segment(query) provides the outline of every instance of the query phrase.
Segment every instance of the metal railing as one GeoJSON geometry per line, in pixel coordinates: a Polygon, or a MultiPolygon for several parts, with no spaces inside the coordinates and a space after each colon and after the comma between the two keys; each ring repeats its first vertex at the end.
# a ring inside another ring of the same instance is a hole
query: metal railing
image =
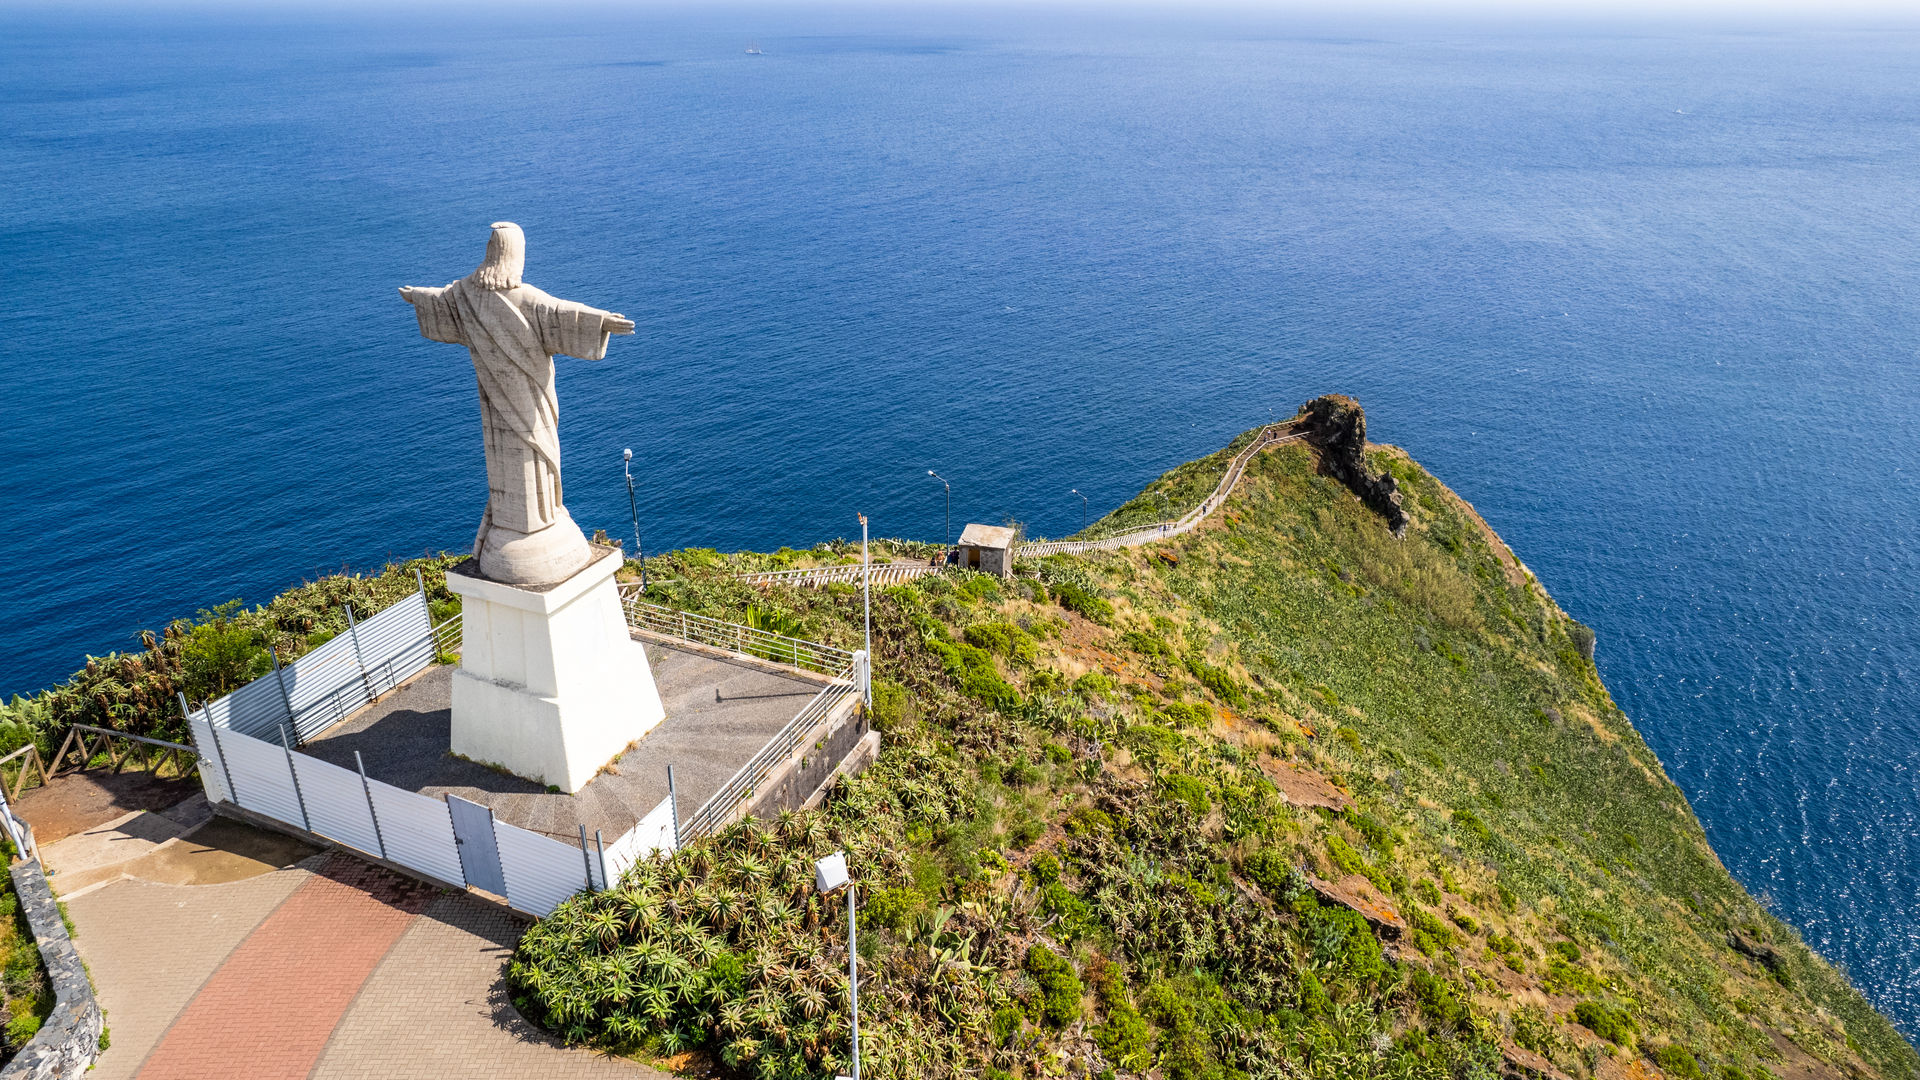
{"type": "Polygon", "coordinates": [[[693,814],[680,824],[677,843],[685,844],[710,834],[728,823],[743,803],[751,799],[772,770],[792,755],[816,725],[826,721],[849,697],[861,698],[869,675],[868,658],[864,652],[855,652],[850,665],[837,674],[833,683],[824,688],[693,814]]]}
{"type": "MultiPolygon", "coordinates": [[[[859,584],[863,581],[862,563],[772,571],[758,571],[737,575],[737,579],[750,584],[781,584],[815,586],[833,583],[859,584]]],[[[871,582],[875,585],[895,584],[944,570],[944,563],[875,563],[871,569],[871,582]]]]}
{"type": "Polygon", "coordinates": [[[462,613],[455,613],[445,621],[433,627],[431,633],[436,656],[451,656],[460,654],[462,642],[462,613]]]}
{"type": "Polygon", "coordinates": [[[1056,554],[1074,554],[1095,550],[1105,550],[1142,545],[1190,531],[1222,504],[1240,479],[1247,464],[1257,451],[1306,438],[1304,434],[1293,430],[1293,423],[1264,428],[1251,444],[1237,455],[1212,493],[1197,506],[1178,519],[1135,528],[1106,538],[1077,541],[1045,541],[1022,544],[1016,551],[1016,557],[1033,558],[1056,554]]]}
{"type": "Polygon", "coordinates": [[[14,845],[18,857],[24,860],[38,858],[37,844],[31,824],[14,813],[4,793],[0,791],[0,826],[14,845]]]}
{"type": "Polygon", "coordinates": [[[844,679],[855,654],[846,650],[641,601],[637,583],[620,586],[628,624],[636,629],[818,672],[844,679]]]}

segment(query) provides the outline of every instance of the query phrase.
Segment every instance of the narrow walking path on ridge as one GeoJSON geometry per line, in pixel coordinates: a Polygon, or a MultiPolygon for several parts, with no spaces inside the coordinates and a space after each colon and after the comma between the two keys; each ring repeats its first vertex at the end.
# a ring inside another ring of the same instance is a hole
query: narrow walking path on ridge
{"type": "MultiPolygon", "coordinates": [[[[1255,453],[1272,447],[1306,439],[1299,418],[1263,427],[1255,439],[1234,458],[1216,488],[1201,503],[1177,519],[1154,523],[1098,539],[1027,542],[1014,549],[1017,558],[1038,558],[1056,554],[1072,554],[1139,546],[1187,533],[1203,522],[1226,501],[1255,453]]],[[[862,579],[862,564],[854,563],[821,567],[752,572],[738,575],[739,579],[749,584],[783,584],[815,587],[833,583],[859,583],[862,579]]],[[[872,565],[872,580],[875,585],[892,584],[944,570],[944,563],[887,563],[872,565]]]]}

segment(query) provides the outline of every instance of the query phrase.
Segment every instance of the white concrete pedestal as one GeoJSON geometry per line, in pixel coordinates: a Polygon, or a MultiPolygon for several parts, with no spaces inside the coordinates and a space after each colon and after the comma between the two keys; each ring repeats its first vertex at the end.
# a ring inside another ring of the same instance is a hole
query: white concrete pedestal
{"type": "Polygon", "coordinates": [[[573,793],[584,787],[601,767],[660,722],[665,713],[642,645],[631,638],[613,579],[623,560],[619,550],[595,547],[593,561],[566,580],[547,586],[514,586],[476,577],[473,560],[458,565],[446,576],[449,589],[462,597],[462,661],[452,681],[451,749],[458,754],[573,793]]]}

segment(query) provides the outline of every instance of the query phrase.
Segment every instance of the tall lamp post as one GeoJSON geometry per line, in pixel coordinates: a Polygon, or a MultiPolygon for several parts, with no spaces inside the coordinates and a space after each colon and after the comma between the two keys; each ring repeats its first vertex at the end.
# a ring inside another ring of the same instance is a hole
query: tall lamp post
{"type": "Polygon", "coordinates": [[[1074,494],[1080,497],[1083,503],[1083,513],[1082,532],[1085,531],[1087,524],[1087,515],[1088,513],[1086,496],[1075,489],[1070,489],[1070,493],[1074,494]]]}
{"type": "MultiPolygon", "coordinates": [[[[868,548],[868,519],[863,513],[857,515],[862,528],[863,597],[864,631],[864,639],[868,665],[872,664],[871,635],[871,566],[868,548]]],[[[864,690],[867,707],[872,706],[871,677],[869,673],[864,690]]]]}
{"type": "Polygon", "coordinates": [[[637,519],[637,503],[635,499],[633,479],[631,475],[630,466],[634,451],[628,448],[623,451],[625,478],[630,501],[630,511],[636,543],[635,556],[640,565],[642,576],[642,592],[646,591],[648,582],[640,531],[637,519]]]}
{"type": "Polygon", "coordinates": [[[946,531],[944,543],[951,545],[951,498],[950,485],[946,479],[939,476],[934,470],[929,469],[926,474],[940,481],[946,489],[946,531]]]}
{"type": "Polygon", "coordinates": [[[828,895],[841,888],[846,889],[849,936],[849,969],[851,1018],[852,1080],[860,1080],[860,1066],[858,1022],[858,988],[855,901],[854,889],[851,885],[844,852],[836,852],[817,861],[815,885],[820,894],[828,895]]]}

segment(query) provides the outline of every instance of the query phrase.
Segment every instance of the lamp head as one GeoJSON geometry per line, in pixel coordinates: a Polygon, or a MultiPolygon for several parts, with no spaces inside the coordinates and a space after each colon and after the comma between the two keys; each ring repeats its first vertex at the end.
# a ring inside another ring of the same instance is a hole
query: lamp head
{"type": "Polygon", "coordinates": [[[623,450],[623,460],[631,462],[633,456],[633,451],[629,448],[623,450]]]}
{"type": "Polygon", "coordinates": [[[817,890],[823,894],[830,893],[848,884],[849,876],[844,851],[833,853],[817,861],[815,883],[817,890]]]}

